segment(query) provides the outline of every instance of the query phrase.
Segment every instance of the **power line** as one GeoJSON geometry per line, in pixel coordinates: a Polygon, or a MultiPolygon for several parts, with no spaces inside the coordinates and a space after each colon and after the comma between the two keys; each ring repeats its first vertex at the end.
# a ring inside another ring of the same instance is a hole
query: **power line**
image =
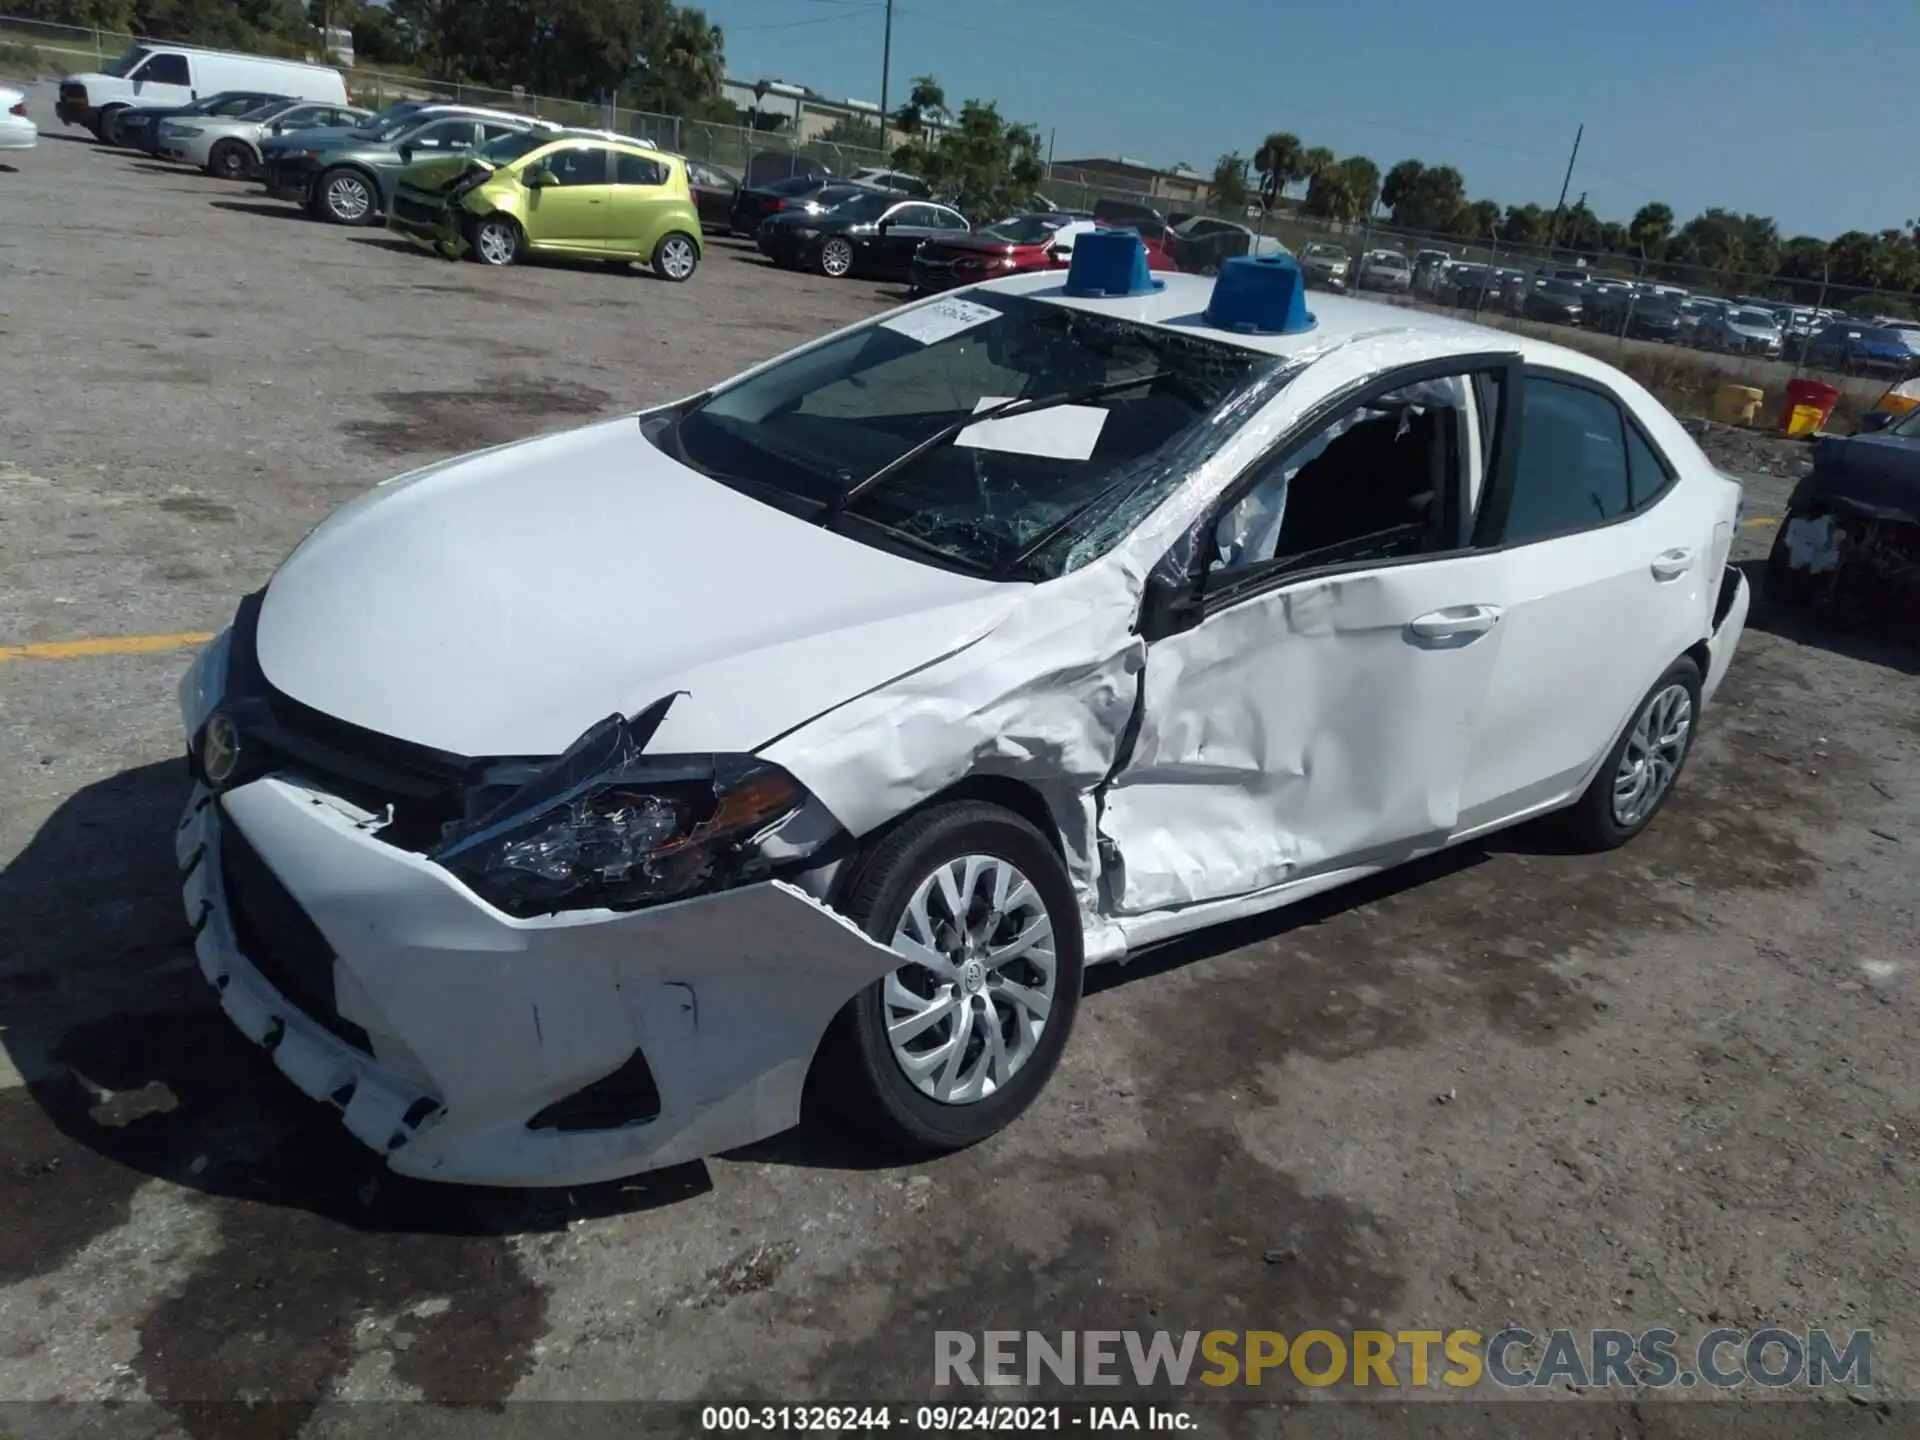
{"type": "Polygon", "coordinates": [[[879,7],[871,0],[865,0],[857,5],[848,5],[835,13],[796,20],[721,27],[726,34],[791,29],[817,25],[841,23],[849,20],[860,19],[879,7]]]}

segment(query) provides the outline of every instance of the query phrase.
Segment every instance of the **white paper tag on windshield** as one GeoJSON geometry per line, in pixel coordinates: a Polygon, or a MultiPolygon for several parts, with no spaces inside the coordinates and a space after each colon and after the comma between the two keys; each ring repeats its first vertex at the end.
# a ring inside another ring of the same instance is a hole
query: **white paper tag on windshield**
{"type": "MultiPolygon", "coordinates": [[[[1090,460],[1109,412],[1100,407],[1077,405],[1058,405],[1035,411],[970,425],[955,438],[955,446],[1075,461],[1090,460]]],[[[1006,397],[986,397],[977,401],[975,412],[1006,402],[1006,397]]]]}
{"type": "Polygon", "coordinates": [[[1000,317],[1001,311],[958,297],[939,299],[909,312],[881,321],[881,326],[928,345],[1000,317]]]}

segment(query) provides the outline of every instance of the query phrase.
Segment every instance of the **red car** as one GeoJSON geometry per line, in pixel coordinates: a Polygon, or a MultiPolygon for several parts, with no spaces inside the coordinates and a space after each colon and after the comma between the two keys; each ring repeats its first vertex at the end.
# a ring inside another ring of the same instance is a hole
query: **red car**
{"type": "MultiPolygon", "coordinates": [[[[1011,218],[979,231],[924,242],[915,252],[909,268],[912,293],[920,295],[1019,273],[1066,267],[1071,256],[1074,237],[1104,227],[1101,222],[1069,212],[1040,212],[1011,218]]],[[[1150,269],[1161,272],[1177,269],[1158,238],[1145,240],[1150,269]]]]}

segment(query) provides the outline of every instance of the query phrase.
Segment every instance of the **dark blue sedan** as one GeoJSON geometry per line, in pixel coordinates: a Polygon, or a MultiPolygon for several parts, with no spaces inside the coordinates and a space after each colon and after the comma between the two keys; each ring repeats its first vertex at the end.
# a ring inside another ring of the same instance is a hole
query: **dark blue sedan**
{"type": "Polygon", "coordinates": [[[1820,329],[1806,343],[1803,357],[1806,365],[1857,375],[1889,375],[1902,378],[1915,372],[1920,360],[1901,331],[1859,322],[1838,322],[1820,329]]]}
{"type": "Polygon", "coordinates": [[[1920,409],[1898,415],[1874,414],[1854,436],[1825,436],[1816,443],[1812,466],[1793,491],[1767,562],[1764,588],[1770,601],[1792,604],[1838,604],[1904,623],[1920,617],[1920,409]]]}

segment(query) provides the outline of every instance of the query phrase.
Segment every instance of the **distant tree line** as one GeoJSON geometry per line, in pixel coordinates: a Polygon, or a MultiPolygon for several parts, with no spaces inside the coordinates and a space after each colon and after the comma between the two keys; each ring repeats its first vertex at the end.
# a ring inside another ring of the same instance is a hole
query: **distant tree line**
{"type": "Polygon", "coordinates": [[[630,108],[732,121],[734,110],[719,99],[725,68],[723,31],[700,10],[663,0],[396,0],[382,8],[361,0],[12,0],[8,7],[29,18],[223,47],[275,53],[321,54],[323,28],[351,30],[357,64],[405,66],[429,78],[504,88],[521,85],[530,93],[587,101],[611,94],[630,108]]]}
{"type": "Polygon", "coordinates": [[[1696,285],[1706,276],[1728,288],[1754,288],[1767,282],[1802,302],[1815,300],[1824,279],[1829,288],[1885,291],[1912,299],[1920,289],[1920,220],[1874,232],[1850,231],[1829,240],[1806,235],[1783,239],[1773,218],[1710,207],[1679,226],[1671,206],[1656,201],[1641,206],[1626,223],[1601,219],[1581,198],[1565,206],[1501,205],[1489,199],[1469,200],[1466,181],[1458,169],[1407,158],[1383,173],[1365,156],[1338,157],[1323,147],[1306,147],[1294,133],[1267,134],[1249,161],[1236,151],[1219,157],[1211,182],[1215,203],[1228,211],[1256,202],[1271,209],[1291,187],[1305,186],[1298,208],[1315,218],[1347,224],[1382,212],[1394,227],[1464,242],[1553,249],[1696,285]]]}

